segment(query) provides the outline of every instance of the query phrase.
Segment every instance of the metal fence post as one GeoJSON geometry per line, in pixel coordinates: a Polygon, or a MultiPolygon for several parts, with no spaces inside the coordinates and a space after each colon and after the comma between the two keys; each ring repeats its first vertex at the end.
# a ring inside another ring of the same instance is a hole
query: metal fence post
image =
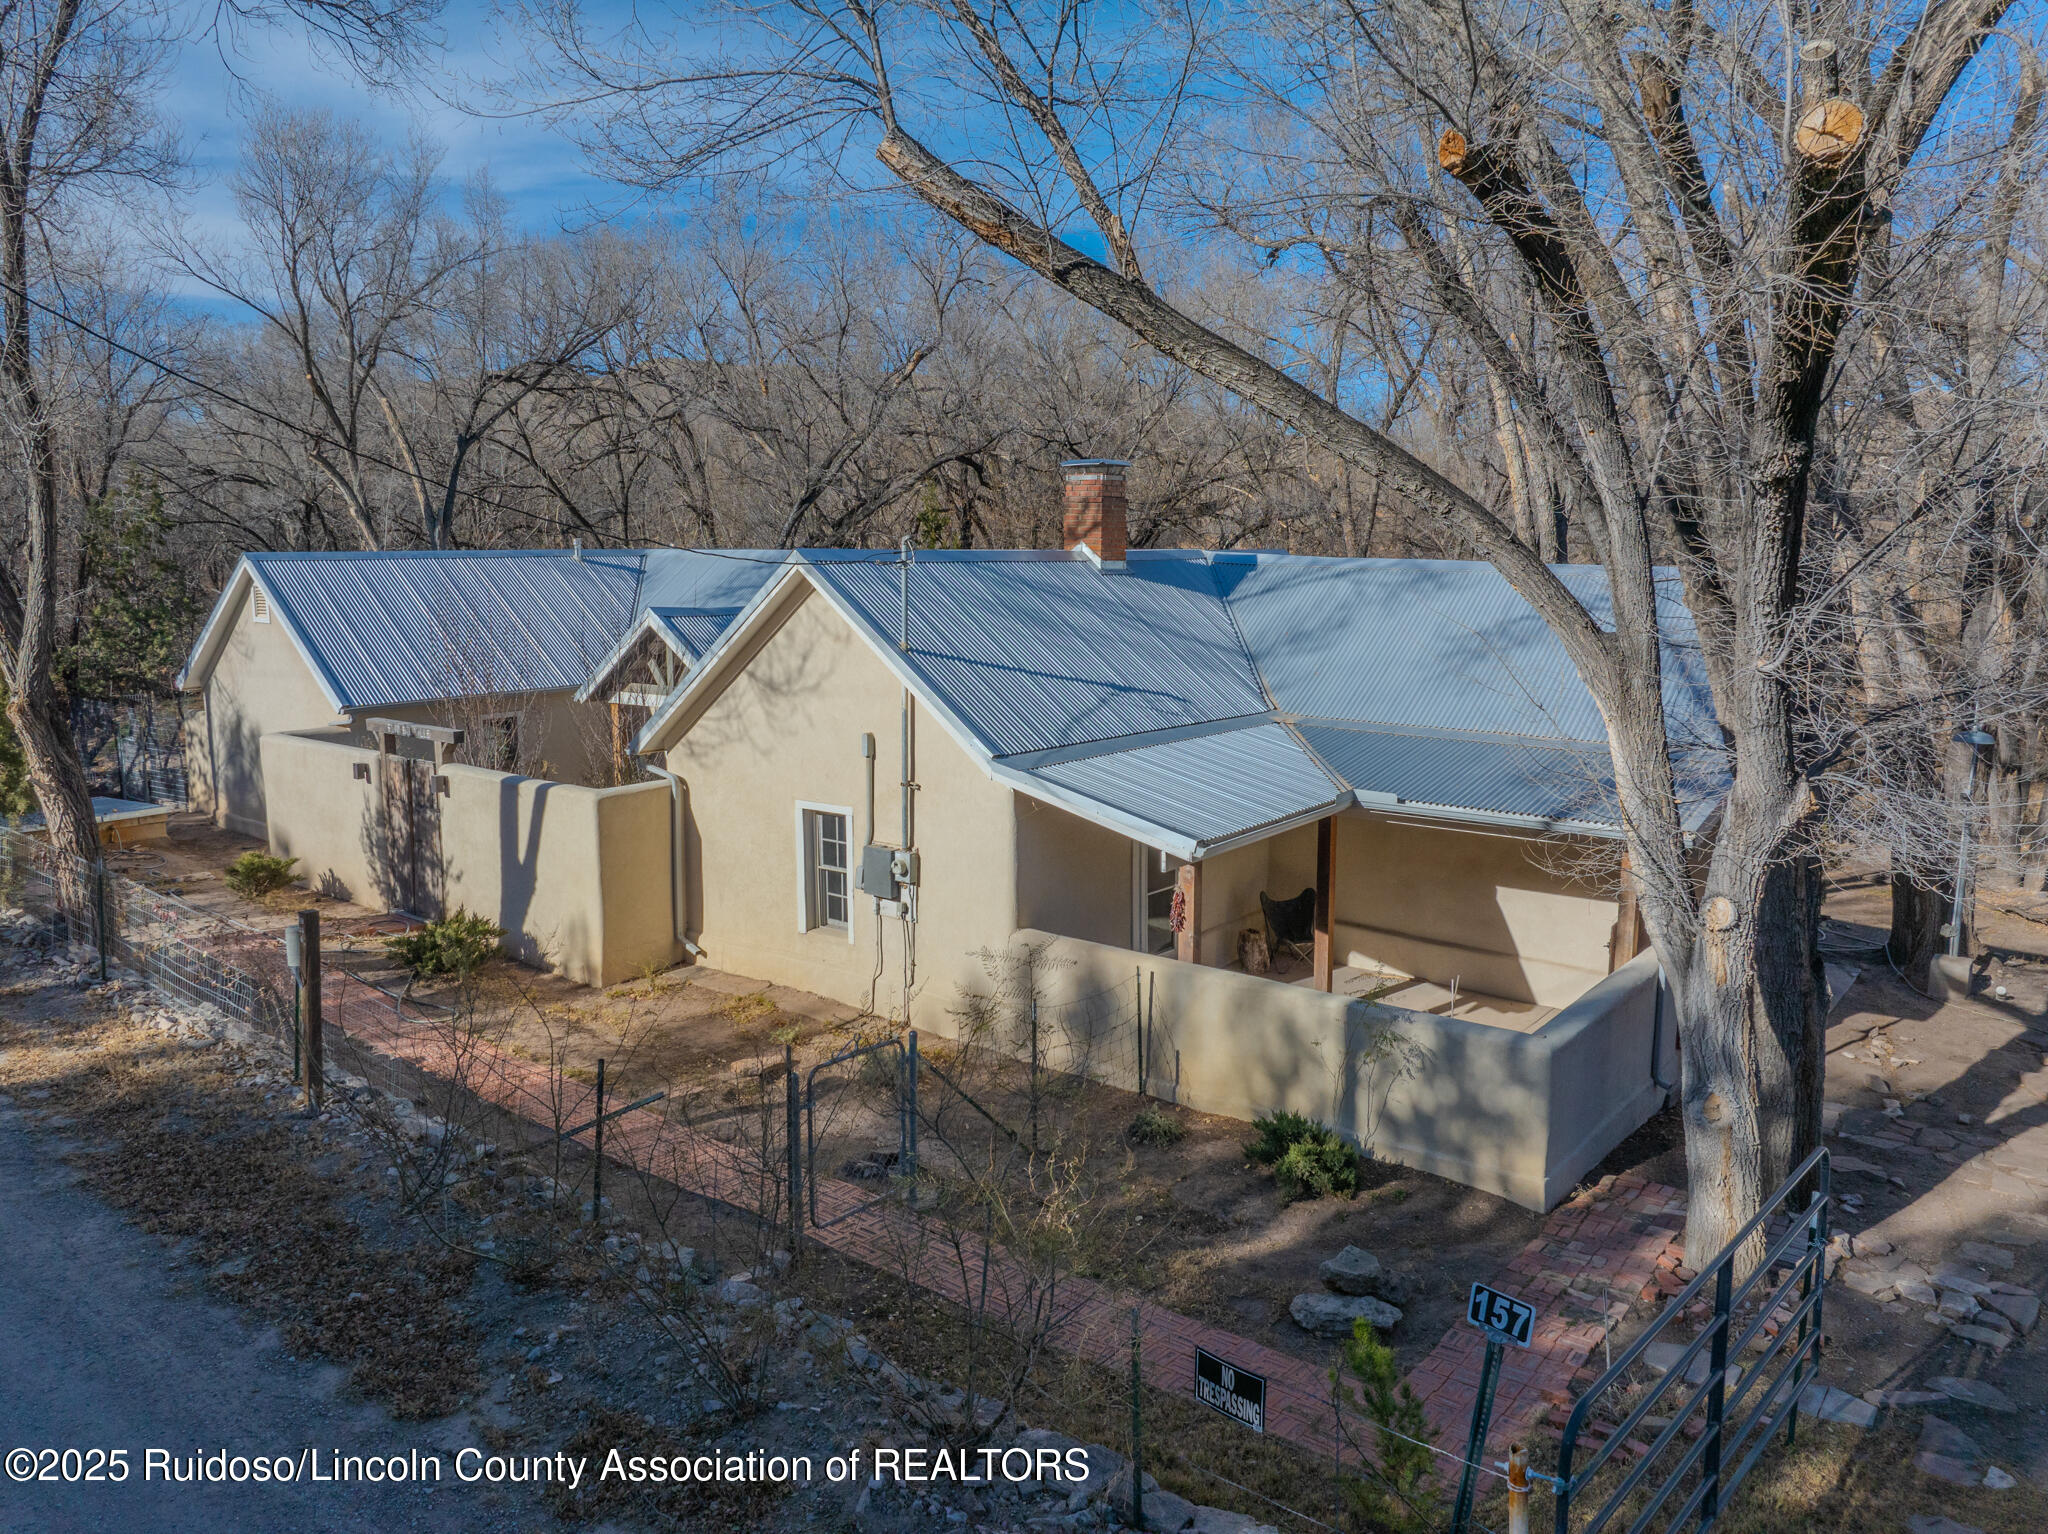
{"type": "Polygon", "coordinates": [[[95,863],[93,867],[96,935],[98,955],[98,979],[102,984],[108,980],[108,931],[106,871],[103,863],[95,863]]]}
{"type": "Polygon", "coordinates": [[[1142,965],[1134,970],[1134,1017],[1136,1036],[1136,1064],[1137,1076],[1136,1091],[1141,1096],[1146,1095],[1145,1050],[1145,1036],[1144,977],[1142,965]]]}
{"type": "Polygon", "coordinates": [[[308,909],[297,913],[301,936],[302,986],[300,1020],[303,1042],[301,1053],[307,1110],[315,1115],[321,1111],[324,1092],[324,1042],[322,1030],[322,964],[320,946],[320,920],[318,911],[308,909]]]}
{"type": "Polygon", "coordinates": [[[597,1062],[594,1142],[592,1221],[595,1226],[603,1223],[603,1188],[606,1062],[601,1056],[597,1062]]]}
{"type": "Polygon", "coordinates": [[[919,1077],[920,1061],[917,1030],[911,1029],[907,1031],[906,1048],[906,1070],[908,1079],[906,1148],[908,1173],[911,1179],[914,1199],[919,1147],[919,1077]]]}
{"type": "Polygon", "coordinates": [[[1141,1390],[1141,1330],[1140,1307],[1134,1304],[1131,1310],[1131,1480],[1131,1520],[1133,1527],[1142,1530],[1145,1526],[1143,1495],[1141,1390]]]}
{"type": "Polygon", "coordinates": [[[790,1210],[791,1253],[792,1259],[801,1243],[802,1221],[802,1121],[801,1100],[792,1045],[785,1044],[785,1096],[788,1181],[790,1210]]]}
{"type": "Polygon", "coordinates": [[[1530,1506],[1527,1449],[1520,1443],[1511,1445],[1508,1463],[1508,1525],[1507,1534],[1530,1534],[1530,1506]]]}
{"type": "Polygon", "coordinates": [[[1503,1348],[1490,1332],[1484,1353],[1478,1391],[1474,1404],[1466,1455],[1451,1526],[1454,1534],[1465,1534],[1470,1527],[1475,1496],[1478,1465],[1483,1453],[1503,1348]]]}
{"type": "Polygon", "coordinates": [[[1701,1507],[1702,1526],[1709,1524],[1719,1515],[1722,1441],[1734,1255],[1732,1251],[1723,1256],[1715,1275],[1714,1333],[1710,1348],[1710,1386],[1707,1404],[1707,1421],[1704,1438],[1702,1469],[1705,1492],[1701,1507]]]}

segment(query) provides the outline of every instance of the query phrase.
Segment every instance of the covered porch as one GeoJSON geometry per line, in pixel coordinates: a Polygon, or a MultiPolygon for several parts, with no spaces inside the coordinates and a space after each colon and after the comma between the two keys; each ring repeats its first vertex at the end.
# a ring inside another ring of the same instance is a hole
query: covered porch
{"type": "Polygon", "coordinates": [[[1539,1028],[1647,946],[1618,847],[1607,841],[1353,807],[1194,862],[1144,848],[1142,942],[1154,956],[1253,974],[1274,982],[1528,1034],[1539,1028]]]}

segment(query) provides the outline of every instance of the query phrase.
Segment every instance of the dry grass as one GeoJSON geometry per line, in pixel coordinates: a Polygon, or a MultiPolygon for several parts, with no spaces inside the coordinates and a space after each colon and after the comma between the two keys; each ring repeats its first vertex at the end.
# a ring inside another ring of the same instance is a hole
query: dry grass
{"type": "MultiPolygon", "coordinates": [[[[710,1481],[679,1485],[636,1485],[625,1480],[601,1480],[593,1474],[576,1490],[555,1482],[543,1495],[552,1512],[566,1521],[581,1523],[623,1517],[644,1520],[661,1528],[742,1530],[765,1526],[773,1510],[792,1490],[786,1482],[710,1481]]],[[[704,1430],[659,1427],[642,1416],[587,1399],[580,1403],[581,1426],[561,1447],[566,1454],[586,1457],[595,1469],[613,1448],[628,1459],[637,1455],[668,1457],[704,1452],[695,1445],[709,1444],[704,1430]]],[[[712,1452],[735,1453],[731,1445],[712,1452]]]]}
{"type": "MultiPolygon", "coordinates": [[[[2048,1500],[2025,1479],[2006,1491],[1957,1487],[1926,1475],[1912,1466],[1920,1413],[1906,1412],[1870,1431],[1801,1420],[1795,1444],[1787,1449],[1780,1435],[1736,1493],[1734,1502],[1716,1528],[1726,1534],[1789,1534],[1793,1531],[1824,1530],[1832,1534],[1901,1534],[1912,1514],[1943,1515],[1991,1534],[2038,1534],[2048,1527],[2048,1500]]],[[[1480,1501],[1478,1520],[1495,1528],[1506,1527],[1505,1495],[1492,1480],[1493,1493],[1480,1501]]],[[[1599,1495],[1577,1503],[1591,1515],[1628,1467],[1616,1467],[1598,1476],[1599,1495]]],[[[1532,1502],[1532,1526],[1553,1527],[1555,1503],[1539,1489],[1532,1502]]],[[[1622,1516],[1612,1526],[1626,1529],[1632,1518],[1622,1516]]],[[[1642,1506],[1640,1494],[1631,1509],[1642,1506]]]]}
{"type": "Polygon", "coordinates": [[[399,1254],[371,1242],[347,1215],[335,1190],[306,1164],[316,1130],[294,1135],[250,1086],[219,1069],[214,1051],[190,1049],[82,999],[63,1016],[35,1024],[0,1018],[0,1086],[15,1094],[48,1092],[34,1104],[71,1120],[65,1131],[85,1144],[70,1157],[91,1190],[151,1232],[186,1240],[195,1259],[217,1269],[212,1280],[231,1297],[278,1327],[294,1353],[319,1355],[350,1367],[355,1387],[402,1418],[433,1418],[454,1409],[478,1389],[474,1337],[452,1301],[467,1289],[473,1262],[435,1247],[399,1254]]]}

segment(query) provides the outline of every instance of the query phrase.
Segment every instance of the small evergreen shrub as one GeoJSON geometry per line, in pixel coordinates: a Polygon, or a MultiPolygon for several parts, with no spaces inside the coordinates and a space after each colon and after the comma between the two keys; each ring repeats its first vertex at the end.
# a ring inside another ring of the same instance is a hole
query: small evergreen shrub
{"type": "Polygon", "coordinates": [[[1289,1201],[1337,1196],[1348,1198],[1356,1196],[1359,1182],[1360,1160],[1357,1150],[1333,1130],[1319,1129],[1316,1137],[1301,1140],[1290,1146],[1274,1167],[1275,1183],[1289,1201]]]}
{"type": "Polygon", "coordinates": [[[1335,1196],[1354,1197],[1359,1187],[1361,1158],[1356,1148],[1335,1131],[1303,1115],[1285,1110],[1254,1119],[1254,1136],[1244,1144],[1248,1161],[1272,1168],[1277,1186],[1288,1201],[1335,1196]]]}
{"type": "Polygon", "coordinates": [[[260,899],[293,883],[293,870],[299,859],[279,857],[253,849],[242,854],[224,870],[224,877],[231,891],[246,899],[260,899]]]}
{"type": "Polygon", "coordinates": [[[464,979],[494,953],[504,930],[485,918],[460,908],[448,916],[384,942],[391,956],[420,979],[443,973],[464,979]]]}
{"type": "Polygon", "coordinates": [[[1135,1144],[1156,1146],[1169,1146],[1177,1143],[1185,1137],[1187,1130],[1184,1120],[1154,1104],[1148,1103],[1135,1118],[1127,1130],[1127,1136],[1135,1144]]]}
{"type": "Polygon", "coordinates": [[[1365,1476],[1344,1478],[1344,1496],[1363,1526],[1396,1534],[1427,1534],[1438,1527],[1442,1511],[1431,1448],[1435,1435],[1418,1396],[1402,1376],[1393,1351],[1379,1339],[1368,1322],[1361,1318],[1343,1345],[1342,1369],[1337,1371],[1351,1405],[1382,1431],[1375,1434],[1376,1461],[1364,1460],[1365,1476]]]}
{"type": "Polygon", "coordinates": [[[1283,1157],[1290,1146],[1309,1137],[1323,1128],[1320,1124],[1298,1113],[1283,1110],[1253,1119],[1254,1136],[1245,1142],[1244,1149],[1248,1160],[1257,1165],[1272,1167],[1283,1157]]]}

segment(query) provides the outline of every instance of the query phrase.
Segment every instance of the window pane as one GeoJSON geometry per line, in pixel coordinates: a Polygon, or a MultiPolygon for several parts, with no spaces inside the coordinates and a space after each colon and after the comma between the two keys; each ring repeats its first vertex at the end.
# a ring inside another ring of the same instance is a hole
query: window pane
{"type": "Polygon", "coordinates": [[[821,867],[843,871],[847,870],[847,843],[846,816],[825,814],[818,817],[820,837],[819,860],[821,867]]]}
{"type": "Polygon", "coordinates": [[[843,928],[849,926],[849,843],[847,817],[839,814],[813,813],[812,873],[814,896],[814,919],[821,925],[843,928]]]}

